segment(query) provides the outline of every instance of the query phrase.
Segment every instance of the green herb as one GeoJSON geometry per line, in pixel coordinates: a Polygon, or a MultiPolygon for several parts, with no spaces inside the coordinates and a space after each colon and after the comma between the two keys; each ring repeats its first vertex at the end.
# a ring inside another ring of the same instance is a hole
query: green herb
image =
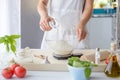
{"type": "Polygon", "coordinates": [[[74,61],[73,63],[73,67],[84,67],[83,63],[78,61],[74,61]]]}
{"type": "Polygon", "coordinates": [[[73,66],[73,61],[79,61],[81,60],[77,57],[72,57],[68,59],[68,64],[72,66],[73,66]]]}
{"type": "Polygon", "coordinates": [[[74,67],[81,68],[81,67],[85,67],[84,73],[85,73],[86,78],[89,78],[92,71],[91,72],[91,67],[93,67],[97,66],[97,65],[89,61],[82,61],[77,57],[72,57],[68,59],[68,64],[74,67]]]}
{"type": "Polygon", "coordinates": [[[0,37],[0,44],[2,44],[2,43],[6,46],[6,50],[7,52],[12,51],[16,56],[16,44],[17,46],[16,39],[17,39],[21,37],[20,35],[14,35],[16,34],[12,35],[8,36],[10,35],[7,35],[3,36],[5,37],[0,37]]]}
{"type": "Polygon", "coordinates": [[[84,71],[86,78],[89,78],[92,72],[91,68],[90,67],[86,67],[84,71]]]}

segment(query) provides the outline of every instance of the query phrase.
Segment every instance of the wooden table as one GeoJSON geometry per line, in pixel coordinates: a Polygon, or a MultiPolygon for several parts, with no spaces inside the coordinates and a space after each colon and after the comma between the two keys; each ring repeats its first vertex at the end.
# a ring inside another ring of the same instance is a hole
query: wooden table
{"type": "MultiPolygon", "coordinates": [[[[54,58],[51,51],[45,51],[37,49],[33,49],[31,50],[31,54],[33,54],[38,55],[43,54],[47,56],[48,56],[48,60],[50,61],[50,64],[42,64],[28,63],[19,63],[28,69],[29,70],[41,70],[56,71],[68,71],[67,68],[67,60],[58,60],[54,58]]],[[[72,52],[76,54],[77,52],[77,54],[82,53],[87,56],[88,55],[92,54],[93,55],[94,55],[95,50],[94,49],[90,49],[86,50],[76,50],[72,52]]],[[[93,71],[98,71],[103,72],[105,68],[106,65],[104,61],[100,64],[98,65],[100,66],[93,68],[93,71]]],[[[102,53],[103,57],[105,57],[104,53],[102,53]]],[[[89,57],[93,57],[94,60],[94,56],[91,56],[89,57]]],[[[108,55],[110,53],[107,52],[108,55]]],[[[107,57],[109,55],[105,56],[107,57]]],[[[23,61],[23,59],[20,60],[23,61]]]]}
{"type": "MultiPolygon", "coordinates": [[[[25,63],[20,65],[22,65],[28,70],[27,73],[26,77],[20,80],[56,80],[56,79],[59,80],[72,80],[72,79],[69,72],[68,71],[66,64],[67,63],[64,63],[63,62],[65,61],[60,61],[60,62],[61,63],[58,64],[53,64],[55,63],[49,64],[41,64],[25,63]],[[62,63],[63,64],[59,64],[62,63]]],[[[106,77],[106,76],[103,72],[103,71],[105,67],[105,66],[104,64],[100,64],[99,67],[97,67],[93,68],[93,71],[91,75],[90,80],[120,80],[120,78],[116,78],[116,79],[106,77]]],[[[11,80],[19,80],[21,79],[17,78],[16,79],[15,74],[11,80]]],[[[2,75],[0,75],[0,80],[7,80],[3,78],[2,75]]],[[[58,63],[59,61],[58,62],[56,62],[57,60],[54,62],[58,63]]],[[[0,74],[1,74],[1,70],[0,69],[0,74]]],[[[39,49],[38,52],[39,54],[39,49]]]]}

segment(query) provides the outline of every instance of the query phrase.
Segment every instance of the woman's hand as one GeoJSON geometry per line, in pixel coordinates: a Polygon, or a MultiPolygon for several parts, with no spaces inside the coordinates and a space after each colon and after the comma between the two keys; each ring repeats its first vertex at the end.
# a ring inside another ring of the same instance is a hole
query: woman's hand
{"type": "Polygon", "coordinates": [[[78,25],[77,30],[77,34],[79,42],[80,41],[86,38],[87,32],[86,27],[83,25],[78,25]]]}
{"type": "Polygon", "coordinates": [[[54,20],[52,17],[48,16],[44,17],[41,17],[40,24],[40,28],[44,31],[48,31],[52,29],[50,25],[49,24],[50,21],[54,20]]]}

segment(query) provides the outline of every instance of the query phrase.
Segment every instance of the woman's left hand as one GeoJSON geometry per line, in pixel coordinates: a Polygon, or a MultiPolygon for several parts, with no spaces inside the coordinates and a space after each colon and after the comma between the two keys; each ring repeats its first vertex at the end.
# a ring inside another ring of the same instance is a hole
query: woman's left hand
{"type": "Polygon", "coordinates": [[[87,32],[86,27],[83,25],[78,25],[77,28],[77,32],[78,40],[80,41],[86,38],[87,32]]]}

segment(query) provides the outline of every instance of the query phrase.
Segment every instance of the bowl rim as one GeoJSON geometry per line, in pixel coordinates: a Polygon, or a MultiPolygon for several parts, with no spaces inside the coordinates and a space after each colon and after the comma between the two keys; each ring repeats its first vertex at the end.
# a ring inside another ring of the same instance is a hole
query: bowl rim
{"type": "MultiPolygon", "coordinates": [[[[79,70],[83,70],[87,67],[75,67],[68,64],[67,63],[67,67],[70,68],[79,70]]],[[[88,67],[92,69],[92,66],[88,67]]]]}

